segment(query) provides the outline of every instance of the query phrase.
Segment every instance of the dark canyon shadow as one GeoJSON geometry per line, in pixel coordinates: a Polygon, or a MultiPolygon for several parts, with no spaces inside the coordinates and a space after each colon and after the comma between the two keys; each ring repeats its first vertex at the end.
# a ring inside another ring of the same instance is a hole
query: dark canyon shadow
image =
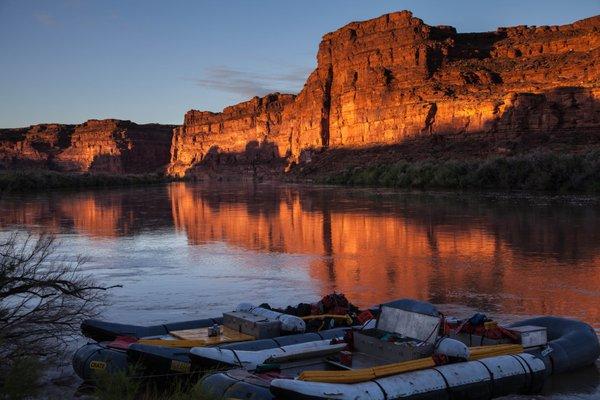
{"type": "Polygon", "coordinates": [[[273,143],[266,140],[261,142],[253,140],[246,144],[244,151],[238,152],[222,152],[217,145],[212,145],[202,159],[192,165],[186,174],[189,177],[195,177],[206,175],[210,178],[217,177],[221,179],[228,176],[230,180],[236,181],[241,178],[254,177],[260,168],[264,172],[270,170],[280,170],[285,163],[285,159],[279,155],[277,146],[273,143]]]}
{"type": "Polygon", "coordinates": [[[104,128],[110,132],[86,132],[88,123],[94,124],[99,121],[89,121],[80,125],[39,124],[28,128],[0,129],[0,169],[16,170],[31,169],[45,169],[64,172],[87,172],[143,174],[158,172],[164,172],[170,160],[170,148],[174,126],[153,124],[138,125],[127,121],[119,121],[115,127],[109,120],[104,128]]]}

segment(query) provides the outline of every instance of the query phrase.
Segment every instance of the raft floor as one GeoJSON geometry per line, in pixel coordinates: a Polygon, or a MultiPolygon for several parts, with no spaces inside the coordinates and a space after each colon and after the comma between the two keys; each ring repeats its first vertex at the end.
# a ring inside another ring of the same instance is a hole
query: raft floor
{"type": "Polygon", "coordinates": [[[207,345],[212,345],[233,342],[247,341],[254,340],[253,336],[242,333],[224,326],[221,326],[221,335],[215,336],[208,336],[209,327],[168,332],[174,337],[178,339],[189,340],[198,340],[202,341],[207,345]]]}
{"type": "Polygon", "coordinates": [[[294,362],[290,362],[279,364],[282,374],[294,377],[299,375],[301,372],[309,370],[324,370],[322,371],[347,370],[369,368],[390,363],[390,361],[370,355],[365,353],[353,352],[352,362],[351,366],[344,366],[337,361],[337,357],[333,357],[329,356],[316,358],[294,362]]]}

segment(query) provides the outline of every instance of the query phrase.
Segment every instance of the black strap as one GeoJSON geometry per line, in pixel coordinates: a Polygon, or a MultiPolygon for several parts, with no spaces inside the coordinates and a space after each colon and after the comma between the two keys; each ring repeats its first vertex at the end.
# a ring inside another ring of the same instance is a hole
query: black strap
{"type": "Polygon", "coordinates": [[[532,391],[533,385],[533,371],[527,362],[519,356],[517,355],[509,355],[512,357],[517,360],[522,367],[526,374],[528,370],[529,372],[529,378],[530,376],[529,383],[529,387],[527,391],[528,393],[532,391]]]}
{"type": "Polygon", "coordinates": [[[384,400],[386,400],[388,399],[388,395],[387,393],[381,385],[376,379],[374,379],[370,381],[374,383],[375,383],[379,388],[382,392],[384,396],[384,400]]]}
{"type": "MultiPolygon", "coordinates": [[[[243,363],[241,361],[239,357],[234,349],[225,349],[231,351],[234,355],[240,367],[243,367],[243,363]]],[[[221,351],[226,350],[224,349],[218,349],[221,351]]]]}
{"type": "Polygon", "coordinates": [[[432,369],[441,375],[441,376],[445,383],[446,387],[446,391],[449,397],[450,398],[451,398],[451,394],[450,387],[449,383],[443,373],[440,371],[435,367],[432,368],[432,369]]]}
{"type": "Polygon", "coordinates": [[[495,378],[493,372],[489,369],[487,365],[479,360],[474,360],[484,366],[484,368],[488,371],[490,378],[490,398],[494,398],[494,386],[495,378]]]}

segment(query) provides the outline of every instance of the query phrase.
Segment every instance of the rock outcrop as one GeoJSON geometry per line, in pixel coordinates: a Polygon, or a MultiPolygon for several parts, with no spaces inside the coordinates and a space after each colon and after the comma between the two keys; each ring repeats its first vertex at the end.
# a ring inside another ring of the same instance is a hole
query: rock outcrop
{"type": "Polygon", "coordinates": [[[5,169],[26,168],[37,168],[71,172],[140,173],[163,172],[170,159],[170,148],[174,126],[154,124],[139,125],[129,121],[111,120],[90,120],[79,125],[44,124],[36,125],[26,128],[0,130],[0,167],[5,169]]]}
{"type": "Polygon", "coordinates": [[[206,167],[213,169],[221,165],[252,165],[271,164],[282,168],[285,163],[307,163],[314,154],[324,150],[364,148],[399,144],[411,138],[450,135],[482,135],[485,141],[507,136],[544,135],[559,137],[576,133],[591,135],[600,144],[600,16],[561,26],[499,28],[496,32],[460,33],[448,26],[429,26],[406,10],[363,22],[354,22],[324,36],[317,55],[317,68],[309,76],[302,91],[297,96],[274,94],[226,108],[222,113],[191,111],[186,114],[183,126],[174,132],[169,171],[175,175],[192,174],[206,167]]]}
{"type": "Polygon", "coordinates": [[[280,154],[280,150],[289,147],[287,136],[281,131],[283,111],[285,107],[293,103],[295,95],[275,93],[262,98],[256,97],[248,101],[226,108],[220,113],[205,112],[193,110],[186,113],[183,126],[176,128],[174,132],[169,171],[176,175],[184,175],[189,167],[200,163],[213,165],[230,164],[246,164],[254,162],[271,162],[286,157],[286,152],[280,154]]]}

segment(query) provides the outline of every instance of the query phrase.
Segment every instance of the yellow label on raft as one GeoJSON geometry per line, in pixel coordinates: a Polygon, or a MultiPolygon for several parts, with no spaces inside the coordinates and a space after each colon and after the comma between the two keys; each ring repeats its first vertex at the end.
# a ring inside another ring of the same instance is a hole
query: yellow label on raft
{"type": "Polygon", "coordinates": [[[178,361],[176,360],[172,360],[171,365],[171,370],[173,371],[186,373],[190,372],[190,363],[178,361]]]}
{"type": "Polygon", "coordinates": [[[96,370],[102,370],[106,369],[107,364],[105,362],[99,361],[91,361],[90,364],[90,368],[96,370]]]}

